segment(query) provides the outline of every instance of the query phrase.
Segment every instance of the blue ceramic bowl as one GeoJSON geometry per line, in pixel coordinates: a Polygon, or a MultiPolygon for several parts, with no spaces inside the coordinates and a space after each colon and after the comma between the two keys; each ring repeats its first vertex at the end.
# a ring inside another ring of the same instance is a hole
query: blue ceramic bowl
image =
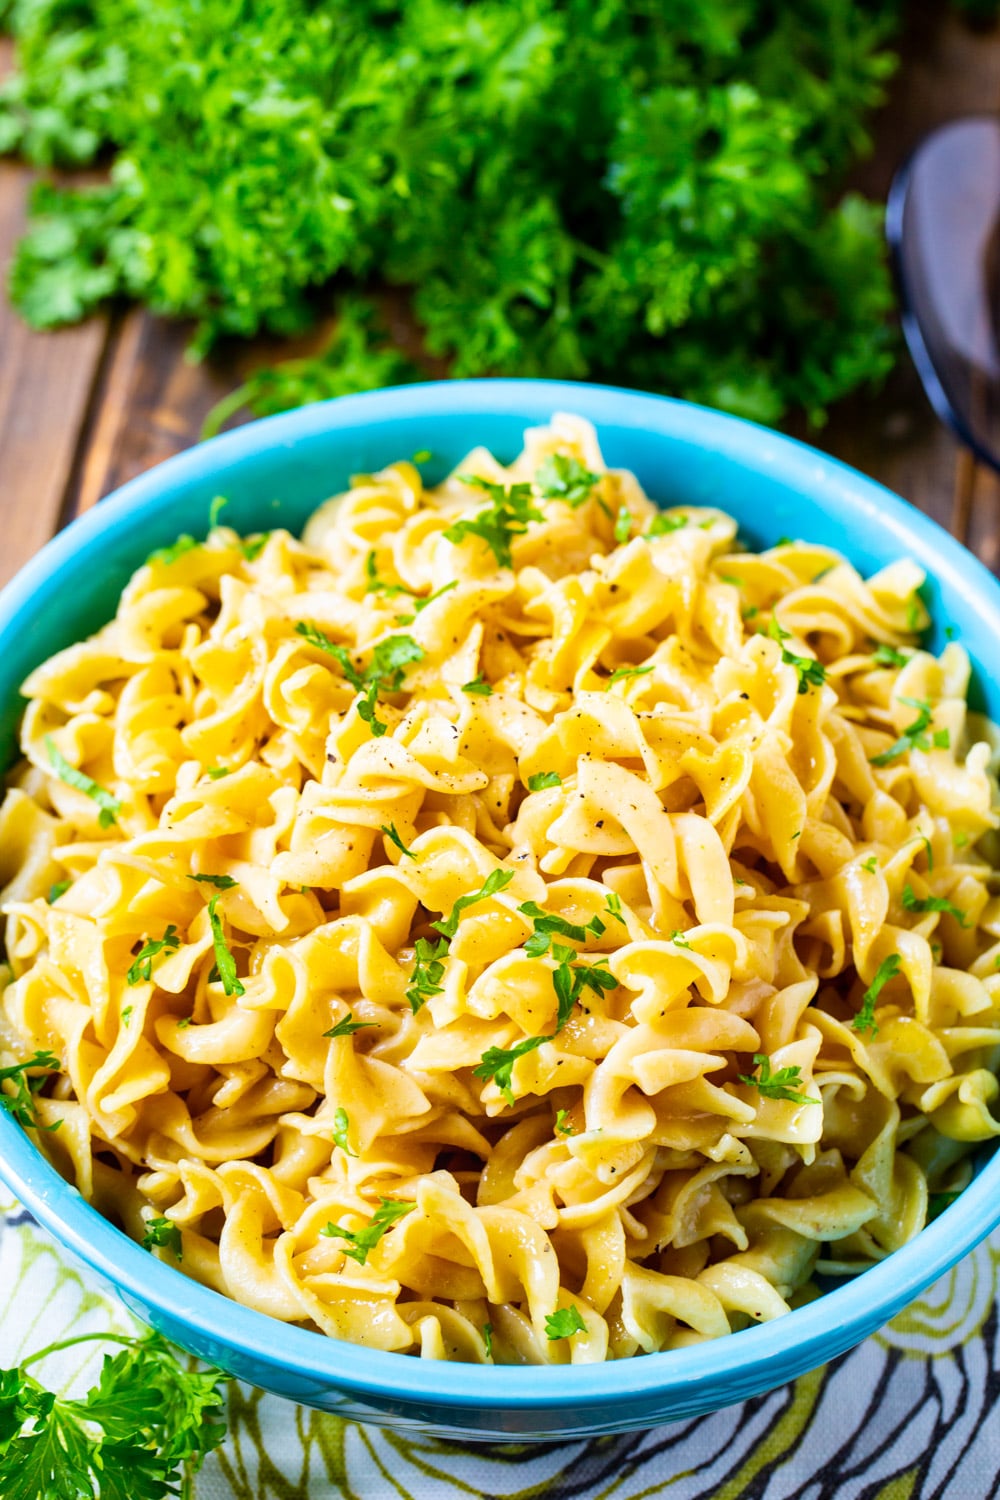
{"type": "MultiPolygon", "coordinates": [[[[938,650],[947,622],[967,646],[977,667],[977,702],[1000,721],[1000,689],[986,671],[1000,637],[1000,587],[979,563],[931,521],[862,475],[792,440],[718,413],[647,395],[585,385],[499,380],[430,384],[347,398],[255,423],[178,456],[128,485],[54,539],[0,596],[0,765],[11,752],[19,709],[17,686],[39,661],[108,620],[128,575],[151,551],[185,531],[203,535],[213,496],[229,496],[225,521],[245,531],[284,525],[296,532],[319,501],[347,485],[350,476],[430,448],[429,478],[436,481],[477,442],[509,461],[521,448],[523,429],[563,409],[595,422],[608,464],[633,469],[651,496],[666,504],[717,504],[736,516],[753,545],[767,545],[787,533],[839,548],[865,573],[906,554],[926,568],[938,650]]],[[[696,1347],[594,1367],[495,1368],[439,1363],[366,1350],[280,1323],[207,1290],[145,1252],[94,1211],[41,1157],[9,1116],[0,1113],[0,1176],[55,1237],[109,1282],[132,1312],[181,1346],[255,1385],[345,1416],[471,1438],[563,1438],[631,1430],[716,1409],[782,1384],[845,1351],[890,1319],[1000,1223],[1000,1157],[983,1152],[976,1180],[936,1222],[886,1261],[780,1320],[696,1347]]]]}

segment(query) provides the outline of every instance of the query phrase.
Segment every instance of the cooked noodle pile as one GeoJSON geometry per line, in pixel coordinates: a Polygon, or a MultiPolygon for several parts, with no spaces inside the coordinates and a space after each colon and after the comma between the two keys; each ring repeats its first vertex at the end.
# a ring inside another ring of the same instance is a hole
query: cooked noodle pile
{"type": "Polygon", "coordinates": [[[921,1230],[932,1193],[960,1188],[969,1145],[1000,1133],[992,1111],[1000,1046],[1000,911],[985,850],[997,822],[989,727],[967,712],[968,658],[958,642],[926,654],[920,570],[901,560],[867,581],[830,550],[796,541],[748,554],[729,516],[714,509],[657,510],[628,472],[607,472],[587,424],[558,416],[506,470],[479,449],[439,488],[425,492],[415,464],[401,461],[322,506],[299,541],[282,531],[241,540],[218,513],[206,543],[183,538],[138,569],[106,629],[44,663],[24,685],[23,755],[0,812],[8,965],[0,1019],[7,1104],[81,1193],[166,1262],[256,1310],[380,1349],[477,1362],[589,1362],[687,1345],[778,1316],[812,1292],[812,1273],[863,1270],[921,1230]]]}

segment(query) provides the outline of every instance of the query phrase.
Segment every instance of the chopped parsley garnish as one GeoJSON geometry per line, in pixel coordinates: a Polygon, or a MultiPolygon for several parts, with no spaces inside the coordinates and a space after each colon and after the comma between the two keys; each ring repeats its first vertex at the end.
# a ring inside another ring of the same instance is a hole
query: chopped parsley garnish
{"type": "Polygon", "coordinates": [[[43,1127],[39,1125],[34,1097],[42,1087],[50,1073],[59,1071],[61,1066],[59,1059],[48,1050],[39,1050],[24,1062],[0,1068],[0,1108],[10,1115],[24,1128],[43,1128],[52,1132],[61,1125],[62,1120],[43,1127]],[[39,1069],[44,1071],[34,1076],[29,1076],[29,1070],[39,1069]],[[3,1088],[3,1084],[11,1084],[13,1093],[3,1088]]]}
{"type": "Polygon", "coordinates": [[[869,873],[876,873],[878,866],[878,861],[877,856],[873,855],[865,859],[862,863],[861,868],[869,873]]]}
{"type": "Polygon", "coordinates": [[[491,1323],[487,1323],[483,1326],[482,1333],[486,1354],[488,1358],[492,1358],[493,1348],[493,1341],[492,1343],[493,1331],[491,1323]]]}
{"type": "Polygon", "coordinates": [[[560,1309],[554,1313],[546,1316],[545,1323],[547,1337],[551,1341],[570,1337],[579,1332],[586,1332],[586,1325],[576,1305],[560,1309]]]}
{"type": "Polygon", "coordinates": [[[382,737],[387,731],[387,726],[375,716],[379,692],[396,692],[401,687],[406,667],[422,659],[425,652],[412,637],[402,634],[387,636],[374,647],[369,665],[361,672],[355,667],[347,648],[332,641],[314,626],[306,622],[297,622],[294,630],[310,644],[335,658],[340,665],[347,681],[356,691],[365,695],[358,705],[358,716],[368,724],[374,737],[382,737]]]}
{"type": "Polygon", "coordinates": [[[633,519],[631,514],[627,507],[621,506],[618,511],[614,523],[613,534],[616,542],[623,544],[629,540],[631,534],[633,519]]]}
{"type": "Polygon", "coordinates": [[[222,982],[225,994],[241,996],[246,990],[237,976],[234,958],[226,943],[221,921],[216,910],[220,895],[215,895],[210,901],[208,907],[208,915],[213,938],[214,949],[219,978],[222,982]]]}
{"type": "Polygon", "coordinates": [[[245,559],[250,562],[255,561],[266,545],[272,535],[269,531],[244,539],[241,543],[241,548],[245,559]]]}
{"type": "Polygon", "coordinates": [[[228,498],[217,494],[212,500],[209,508],[208,527],[210,531],[215,529],[219,523],[219,517],[223,508],[229,503],[228,498]]]}
{"type": "Polygon", "coordinates": [[[512,1070],[516,1061],[541,1046],[545,1042],[552,1039],[548,1036],[539,1035],[525,1038],[510,1048],[490,1047],[482,1056],[480,1064],[473,1069],[473,1076],[486,1081],[494,1081],[509,1105],[513,1106],[515,1102],[512,1086],[512,1070]]]}
{"type": "MultiPolygon", "coordinates": [[[[931,725],[933,709],[928,701],[902,696],[898,701],[917,710],[917,716],[912,723],[903,730],[897,740],[886,750],[870,758],[870,764],[880,767],[886,766],[903,754],[914,749],[927,750],[932,746],[926,732],[931,725]]],[[[946,730],[935,734],[935,743],[938,743],[938,734],[947,734],[946,730]]]]}
{"type": "Polygon", "coordinates": [[[969,843],[969,834],[963,830],[959,830],[954,836],[954,847],[957,849],[964,849],[969,843]]]}
{"type": "Polygon", "coordinates": [[[442,936],[435,944],[425,938],[418,938],[415,945],[415,964],[411,977],[410,984],[405,993],[413,1014],[417,1014],[428,999],[443,992],[444,960],[448,953],[448,939],[442,936]]]}
{"type": "Polygon", "coordinates": [[[353,1231],[329,1222],[320,1232],[325,1237],[338,1237],[346,1240],[350,1243],[342,1248],[345,1255],[363,1266],[366,1262],[370,1251],[378,1245],[388,1229],[416,1207],[415,1202],[380,1198],[380,1203],[367,1226],[357,1231],[353,1231]]]}
{"type": "Polygon", "coordinates": [[[562,785],[562,779],[560,775],[554,772],[539,772],[526,778],[529,791],[536,792],[562,785]]]}
{"type": "Polygon", "coordinates": [[[654,669],[654,663],[644,666],[622,667],[615,670],[608,679],[605,688],[609,689],[616,682],[651,673],[654,669]]]}
{"type": "Polygon", "coordinates": [[[587,987],[599,998],[606,992],[610,992],[617,988],[617,981],[606,966],[607,960],[600,960],[595,964],[586,964],[572,961],[577,958],[576,950],[560,944],[552,943],[552,954],[558,965],[551,976],[558,1003],[556,1034],[560,1031],[569,1019],[575,1005],[587,987]]]}
{"type": "Polygon", "coordinates": [[[683,930],[674,930],[670,936],[670,940],[675,946],[686,949],[690,949],[690,944],[683,930]]]}
{"type": "Polygon", "coordinates": [[[934,865],[933,847],[930,838],[926,835],[917,835],[917,841],[923,844],[927,858],[928,872],[933,871],[934,865]]]}
{"type": "Polygon", "coordinates": [[[910,659],[897,649],[889,645],[881,644],[872,654],[872,659],[876,664],[884,667],[901,669],[910,659]]]}
{"type": "Polygon", "coordinates": [[[932,1222],[957,1200],[960,1195],[957,1191],[949,1192],[932,1193],[928,1195],[927,1223],[932,1222]]]}
{"type": "Polygon", "coordinates": [[[207,773],[212,780],[220,779],[231,773],[232,768],[224,766],[214,766],[207,769],[207,773]]]}
{"type": "Polygon", "coordinates": [[[879,966],[871,984],[863,995],[861,1008],[851,1022],[852,1027],[860,1033],[870,1032],[873,1038],[879,1032],[874,1020],[875,1006],[882,989],[900,970],[901,960],[898,954],[890,954],[879,966]]]}
{"type": "Polygon", "coordinates": [[[171,923],[165,930],[162,938],[146,941],[127,972],[127,983],[131,986],[151,980],[152,960],[162,952],[174,952],[180,947],[180,941],[176,927],[171,923]]]}
{"type": "Polygon", "coordinates": [[[555,914],[547,913],[536,902],[527,902],[520,905],[518,911],[533,921],[534,932],[525,945],[525,951],[532,957],[542,956],[548,951],[552,936],[557,935],[585,943],[589,936],[600,937],[605,932],[605,925],[599,916],[593,916],[586,925],[575,924],[555,914]]]}
{"type": "Polygon", "coordinates": [[[189,874],[187,878],[195,882],[209,884],[219,890],[231,889],[238,886],[238,881],[231,876],[220,874],[201,873],[203,874],[189,874]]]}
{"type": "Polygon", "coordinates": [[[783,642],[791,638],[791,633],[783,629],[776,616],[772,615],[768,628],[768,636],[781,645],[782,662],[793,667],[798,675],[798,694],[805,694],[811,685],[822,686],[826,679],[826,668],[816,658],[801,656],[789,651],[783,642]]]}
{"type": "Polygon", "coordinates": [[[653,518],[645,534],[646,538],[653,538],[673,533],[688,526],[689,518],[685,515],[672,516],[662,512],[653,518]]]}
{"type": "Polygon", "coordinates": [[[158,564],[166,566],[173,565],[183,556],[201,545],[193,536],[185,533],[180,535],[173,543],[165,547],[153,551],[146,559],[146,565],[158,564]]]}
{"type": "Polygon", "coordinates": [[[126,1005],[121,1012],[121,1020],[127,1027],[134,1008],[132,1005],[126,1005]]]}
{"type": "Polygon", "coordinates": [[[531,483],[515,483],[508,488],[474,475],[464,474],[457,477],[465,484],[484,490],[490,497],[490,504],[471,519],[458,520],[443,532],[447,540],[458,543],[471,535],[479,538],[490,548],[499,566],[512,566],[511,542],[513,538],[523,535],[527,530],[529,521],[544,521],[544,515],[533,505],[533,492],[531,483]]]}
{"type": "Polygon", "coordinates": [[[946,640],[951,641],[956,640],[958,633],[957,628],[952,625],[949,625],[945,627],[944,633],[946,640]]]}
{"type": "Polygon", "coordinates": [[[170,1249],[178,1261],[182,1259],[182,1236],[179,1227],[172,1221],[165,1217],[159,1216],[146,1221],[142,1247],[151,1250],[155,1247],[170,1249]]]}
{"type": "Polygon", "coordinates": [[[393,822],[387,825],[380,825],[380,832],[396,847],[400,850],[403,856],[415,861],[416,857],[403,841],[393,822]]]}
{"type": "Polygon", "coordinates": [[[739,588],[743,586],[745,580],[735,575],[729,574],[719,574],[720,581],[724,582],[734,587],[739,588]]]}
{"type": "Polygon", "coordinates": [[[49,759],[59,779],[65,784],[82,792],[96,802],[100,808],[98,820],[99,827],[106,828],[116,823],[122,803],[89,776],[70,764],[60,752],[51,735],[46,735],[44,741],[49,759]]]}
{"type": "Polygon", "coordinates": [[[335,1110],[333,1118],[334,1128],[332,1136],[334,1143],[349,1156],[356,1157],[357,1153],[350,1146],[348,1135],[350,1124],[349,1116],[345,1109],[339,1107],[335,1110]]]}
{"type": "Polygon", "coordinates": [[[352,1012],[348,1011],[346,1015],[330,1029],[323,1033],[324,1038],[335,1038],[352,1036],[357,1030],[371,1027],[376,1023],[366,1023],[354,1021],[352,1012]]]}
{"type": "Polygon", "coordinates": [[[797,1104],[817,1104],[822,1101],[802,1095],[801,1067],[789,1066],[772,1073],[770,1058],[764,1054],[755,1054],[753,1059],[758,1071],[756,1075],[738,1075],[739,1081],[756,1089],[761,1096],[772,1100],[793,1102],[797,1104]]]}
{"type": "Polygon", "coordinates": [[[493,689],[489,683],[480,674],[470,682],[463,685],[461,691],[471,696],[488,696],[492,695],[493,689]]]}
{"type": "Polygon", "coordinates": [[[953,916],[963,928],[968,926],[966,913],[945,898],[932,895],[924,898],[917,898],[910,885],[905,884],[902,895],[902,904],[904,909],[918,913],[939,912],[953,916]]]}
{"type": "Polygon", "coordinates": [[[72,881],[67,879],[55,883],[51,886],[46,899],[49,905],[53,904],[70,888],[72,881]]]}
{"type": "Polygon", "coordinates": [[[570,1135],[575,1134],[575,1128],[568,1120],[569,1111],[565,1109],[558,1109],[556,1115],[554,1128],[557,1133],[565,1135],[570,1135]]]}
{"type": "Polygon", "coordinates": [[[480,890],[461,897],[456,901],[449,916],[431,924],[434,929],[448,939],[453,938],[456,934],[461,913],[470,906],[496,894],[505,889],[514,878],[514,871],[497,868],[489,875],[480,890]]]}
{"type": "Polygon", "coordinates": [[[192,1023],[192,1019],[190,1016],[181,1018],[176,1021],[176,1030],[185,1030],[189,1028],[192,1023]]]}
{"type": "Polygon", "coordinates": [[[574,456],[560,453],[554,453],[547,456],[538,467],[535,476],[535,484],[543,498],[562,501],[575,510],[589,498],[600,477],[592,473],[574,456]]]}

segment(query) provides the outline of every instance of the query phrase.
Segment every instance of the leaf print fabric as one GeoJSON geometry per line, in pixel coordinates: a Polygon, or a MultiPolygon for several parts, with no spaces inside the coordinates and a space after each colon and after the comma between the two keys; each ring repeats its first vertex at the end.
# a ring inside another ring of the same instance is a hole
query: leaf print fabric
{"type": "MultiPolygon", "coordinates": [[[[890,1500],[988,1500],[1000,1487],[1000,1341],[994,1291],[1000,1266],[1000,1231],[877,1335],[841,1359],[767,1395],[704,1417],[627,1435],[553,1444],[462,1444],[349,1422],[234,1383],[230,1388],[227,1441],[196,1477],[192,1500],[547,1500],[890,1500]]],[[[0,1199],[0,1364],[12,1366],[32,1350],[72,1332],[128,1331],[133,1324],[122,1306],[107,1297],[9,1197],[0,1199]]],[[[101,1353],[84,1345],[46,1364],[46,1379],[81,1388],[96,1377],[101,1353]]]]}

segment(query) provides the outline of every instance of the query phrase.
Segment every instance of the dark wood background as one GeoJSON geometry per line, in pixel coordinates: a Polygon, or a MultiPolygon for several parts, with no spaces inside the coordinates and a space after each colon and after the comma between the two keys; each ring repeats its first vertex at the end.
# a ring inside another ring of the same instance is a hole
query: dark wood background
{"type": "MultiPolygon", "coordinates": [[[[0,585],[60,527],[123,482],[196,441],[204,415],[252,368],[289,352],[273,343],[250,346],[220,363],[193,364],[184,355],[190,330],[135,309],[98,316],[77,328],[36,334],[0,299],[0,585]]],[[[953,531],[994,570],[1000,569],[1000,483],[963,453],[933,415],[904,353],[894,376],[878,396],[864,395],[845,402],[812,441],[891,487],[953,531]]],[[[957,115],[1000,108],[1000,30],[977,31],[943,11],[937,0],[916,3],[890,100],[876,123],[876,151],[856,171],[853,185],[876,197],[884,197],[896,165],[927,129],[957,115]]],[[[0,263],[5,265],[23,224],[31,172],[12,163],[0,161],[0,263]]],[[[398,297],[385,304],[389,322],[400,341],[411,346],[415,334],[398,297]]],[[[0,53],[0,72],[9,62],[9,53],[0,53]]]]}

